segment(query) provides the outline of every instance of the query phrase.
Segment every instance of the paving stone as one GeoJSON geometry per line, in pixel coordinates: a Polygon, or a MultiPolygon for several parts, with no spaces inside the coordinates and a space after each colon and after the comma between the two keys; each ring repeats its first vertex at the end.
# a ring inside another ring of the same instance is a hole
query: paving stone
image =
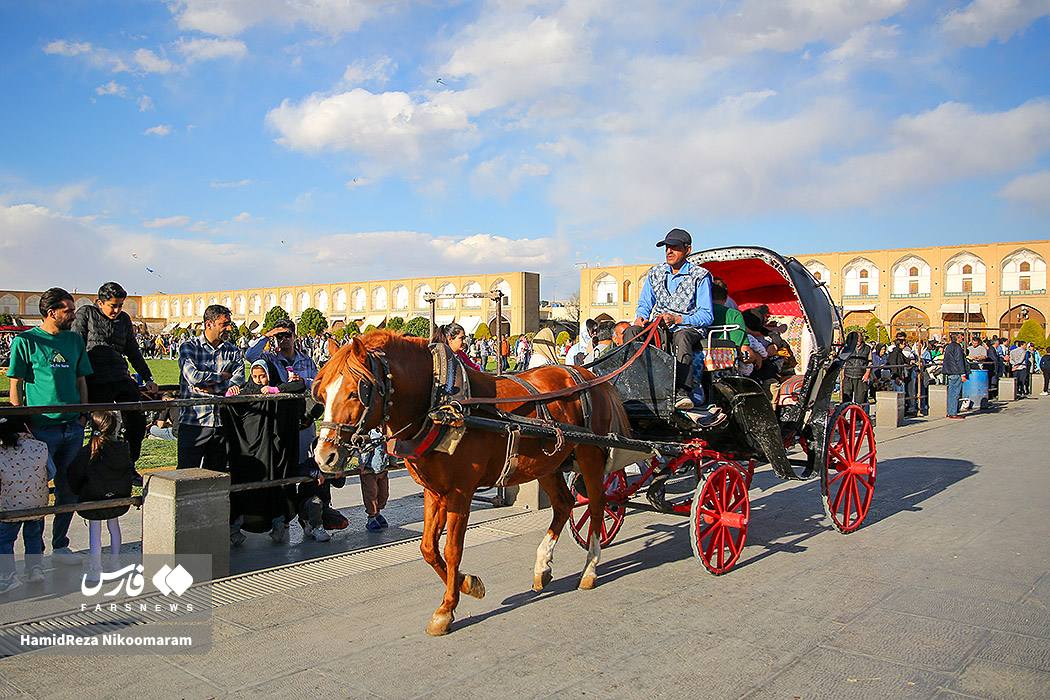
{"type": "Polygon", "coordinates": [[[827,642],[826,646],[870,655],[892,661],[940,671],[954,671],[960,669],[973,650],[988,635],[984,630],[955,622],[901,614],[890,610],[873,609],[858,618],[827,642]]]}
{"type": "Polygon", "coordinates": [[[887,598],[880,603],[880,607],[902,612],[971,624],[977,626],[1006,631],[1050,636],[1050,612],[1035,604],[1024,602],[1010,604],[983,597],[968,597],[954,596],[927,590],[908,590],[887,598]]]}
{"type": "Polygon", "coordinates": [[[983,698],[1010,700],[1045,700],[1050,694],[1050,672],[982,660],[977,660],[968,666],[958,679],[952,683],[951,688],[983,698]]]}
{"type": "Polygon", "coordinates": [[[848,698],[852,700],[867,698],[882,700],[886,698],[927,698],[951,680],[951,676],[836,649],[818,648],[793,661],[781,672],[766,682],[750,697],[761,698],[848,698]]]}
{"type": "Polygon", "coordinates": [[[1050,640],[1021,635],[993,632],[986,646],[978,652],[977,656],[985,660],[1027,667],[1041,671],[1050,672],[1050,640]]]}

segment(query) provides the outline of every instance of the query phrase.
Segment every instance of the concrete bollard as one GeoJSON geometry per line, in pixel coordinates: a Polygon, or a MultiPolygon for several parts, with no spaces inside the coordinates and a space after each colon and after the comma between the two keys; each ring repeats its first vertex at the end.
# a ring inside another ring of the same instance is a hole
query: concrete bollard
{"type": "Polygon", "coordinates": [[[507,504],[527,508],[530,510],[539,510],[550,507],[550,502],[546,492],[542,489],[537,481],[533,481],[517,486],[506,487],[507,504]]]}
{"type": "Polygon", "coordinates": [[[932,418],[939,418],[947,415],[947,385],[932,384],[927,387],[929,394],[929,411],[928,415],[932,418]]]}
{"type": "Polygon", "coordinates": [[[998,401],[1003,402],[1011,402],[1016,400],[1016,382],[1014,378],[1010,377],[1001,377],[998,381],[998,401]]]}
{"type": "Polygon", "coordinates": [[[228,576],[230,569],[230,501],[229,496],[230,476],[224,473],[197,468],[157,472],[149,476],[144,495],[142,514],[142,539],[143,555],[179,555],[183,554],[206,555],[212,557],[212,577],[217,578],[228,576]]]}
{"type": "Polygon", "coordinates": [[[876,395],[876,427],[881,428],[895,428],[903,425],[905,412],[905,398],[903,392],[879,391],[876,395]]]}

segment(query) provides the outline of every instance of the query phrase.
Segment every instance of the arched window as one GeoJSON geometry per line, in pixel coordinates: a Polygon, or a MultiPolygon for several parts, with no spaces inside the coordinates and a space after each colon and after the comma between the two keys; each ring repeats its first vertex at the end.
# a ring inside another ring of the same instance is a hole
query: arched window
{"type": "Polygon", "coordinates": [[[822,281],[822,276],[821,272],[818,270],[812,273],[815,280],[820,281],[822,281]]]}
{"type": "Polygon", "coordinates": [[[811,260],[804,264],[817,282],[829,282],[831,278],[830,270],[824,264],[817,260],[811,260]]]}
{"type": "Polygon", "coordinates": [[[388,305],[387,291],[385,287],[375,287],[372,292],[372,310],[386,310],[388,305]]]}
{"type": "Polygon", "coordinates": [[[222,305],[228,309],[232,309],[232,301],[231,296],[227,295],[223,298],[222,305]]]}
{"type": "Polygon", "coordinates": [[[415,306],[420,309],[424,309],[428,307],[427,295],[432,294],[433,290],[429,285],[424,283],[416,287],[415,302],[415,306]]]}
{"type": "Polygon", "coordinates": [[[1008,294],[1012,292],[1036,292],[1046,289],[1046,263],[1042,257],[1030,250],[1023,249],[1013,253],[1004,260],[1002,268],[1002,284],[1001,291],[1008,294]]]}
{"type": "Polygon", "coordinates": [[[308,292],[303,291],[299,293],[298,300],[298,311],[300,314],[308,308],[310,303],[310,296],[308,292]]]}
{"type": "Polygon", "coordinates": [[[353,290],[351,294],[351,307],[353,311],[364,311],[367,303],[367,295],[363,287],[358,287],[353,290]]]}
{"type": "Polygon", "coordinates": [[[282,301],[281,305],[284,310],[289,313],[294,313],[294,305],[293,296],[291,292],[287,292],[282,295],[282,301]]]}
{"type": "Polygon", "coordinates": [[[159,307],[158,302],[154,300],[150,302],[149,310],[149,314],[151,318],[158,318],[159,307]]]}
{"type": "MultiPolygon", "coordinates": [[[[455,285],[449,282],[440,286],[438,290],[438,294],[455,294],[456,290],[455,285]]],[[[456,299],[439,299],[438,304],[439,308],[446,309],[454,309],[456,304],[456,299]]]]}
{"type": "Polygon", "coordinates": [[[510,285],[504,280],[500,279],[490,287],[490,291],[500,290],[503,295],[502,305],[504,309],[511,305],[511,293],[510,285]]]}
{"type": "Polygon", "coordinates": [[[409,292],[406,286],[402,285],[397,285],[393,291],[393,299],[394,309],[399,310],[403,310],[408,309],[409,303],[409,292]]]}
{"type": "Polygon", "coordinates": [[[190,298],[186,298],[183,302],[183,317],[189,317],[193,316],[193,306],[192,302],[190,298]]]}
{"type": "Polygon", "coordinates": [[[873,262],[865,258],[856,258],[843,268],[843,296],[877,296],[879,288],[879,269],[873,262]]]}
{"type": "Polygon", "coordinates": [[[266,308],[267,312],[270,308],[277,306],[277,295],[272,292],[267,295],[266,300],[266,308]]]}
{"type": "Polygon", "coordinates": [[[603,273],[593,282],[593,304],[602,306],[607,305],[613,305],[617,303],[617,283],[616,279],[607,273],[603,273]]]}
{"type": "Polygon", "coordinates": [[[960,253],[947,261],[945,265],[946,278],[945,283],[945,291],[946,295],[981,294],[985,293],[986,268],[981,259],[970,253],[960,253]]]}
{"type": "Polygon", "coordinates": [[[930,293],[931,282],[930,277],[930,266],[922,259],[916,256],[908,256],[896,263],[892,269],[892,295],[899,296],[926,295],[930,293]]]}
{"type": "Polygon", "coordinates": [[[172,315],[177,318],[181,316],[181,303],[179,299],[174,299],[171,306],[172,310],[172,315]]]}
{"type": "Polygon", "coordinates": [[[869,270],[865,269],[861,269],[863,270],[860,270],[859,275],[861,279],[868,279],[869,275],[869,270]]]}
{"type": "Polygon", "coordinates": [[[327,313],[328,309],[328,295],[327,291],[322,289],[317,291],[315,294],[315,307],[323,313],[327,313]]]}
{"type": "Polygon", "coordinates": [[[345,288],[338,288],[333,295],[333,302],[335,311],[340,312],[344,312],[346,309],[347,294],[345,288]]]}
{"type": "Polygon", "coordinates": [[[622,302],[626,304],[631,301],[630,289],[631,291],[631,284],[630,280],[624,280],[622,287],[622,302]]]}
{"type": "MultiPolygon", "coordinates": [[[[169,316],[169,301],[165,299],[161,301],[161,317],[167,319],[169,316]]],[[[177,316],[179,314],[173,314],[177,316]]]]}
{"type": "Polygon", "coordinates": [[[259,315],[261,312],[261,297],[257,294],[252,294],[250,298],[250,307],[252,315],[259,315]]]}
{"type": "MultiPolygon", "coordinates": [[[[464,293],[478,294],[482,292],[481,285],[473,281],[466,284],[463,289],[464,293]]],[[[468,298],[463,300],[463,306],[466,308],[481,308],[483,299],[479,298],[468,298]]]]}
{"type": "Polygon", "coordinates": [[[197,316],[203,316],[205,308],[205,301],[203,297],[197,299],[197,316]]]}

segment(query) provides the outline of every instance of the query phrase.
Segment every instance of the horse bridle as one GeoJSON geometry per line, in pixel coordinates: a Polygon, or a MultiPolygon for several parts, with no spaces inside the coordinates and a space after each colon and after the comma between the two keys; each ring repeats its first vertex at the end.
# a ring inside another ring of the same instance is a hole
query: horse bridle
{"type": "Polygon", "coordinates": [[[366,353],[369,371],[375,379],[374,383],[362,374],[351,370],[358,378],[357,389],[348,394],[347,399],[356,398],[365,408],[357,422],[352,424],[329,421],[319,422],[319,428],[330,431],[328,436],[318,438],[319,442],[328,443],[358,453],[373,449],[384,441],[385,437],[375,439],[367,437],[369,430],[373,428],[383,429],[387,424],[394,394],[393,379],[385,353],[380,350],[371,350],[366,353]],[[374,425],[368,425],[377,412],[376,405],[377,394],[381,419],[374,425]],[[342,439],[345,431],[353,431],[347,440],[342,439]]]}

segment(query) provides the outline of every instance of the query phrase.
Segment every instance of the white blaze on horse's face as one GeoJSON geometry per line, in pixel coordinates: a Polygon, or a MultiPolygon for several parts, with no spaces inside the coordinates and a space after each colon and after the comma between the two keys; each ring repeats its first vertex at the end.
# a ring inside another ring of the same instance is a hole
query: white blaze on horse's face
{"type": "MultiPolygon", "coordinates": [[[[339,375],[335,379],[326,389],[326,395],[324,417],[324,422],[329,423],[333,421],[335,401],[339,393],[344,377],[343,375],[339,375]]],[[[321,429],[317,445],[318,449],[328,438],[330,428],[325,427],[321,429]]]]}

